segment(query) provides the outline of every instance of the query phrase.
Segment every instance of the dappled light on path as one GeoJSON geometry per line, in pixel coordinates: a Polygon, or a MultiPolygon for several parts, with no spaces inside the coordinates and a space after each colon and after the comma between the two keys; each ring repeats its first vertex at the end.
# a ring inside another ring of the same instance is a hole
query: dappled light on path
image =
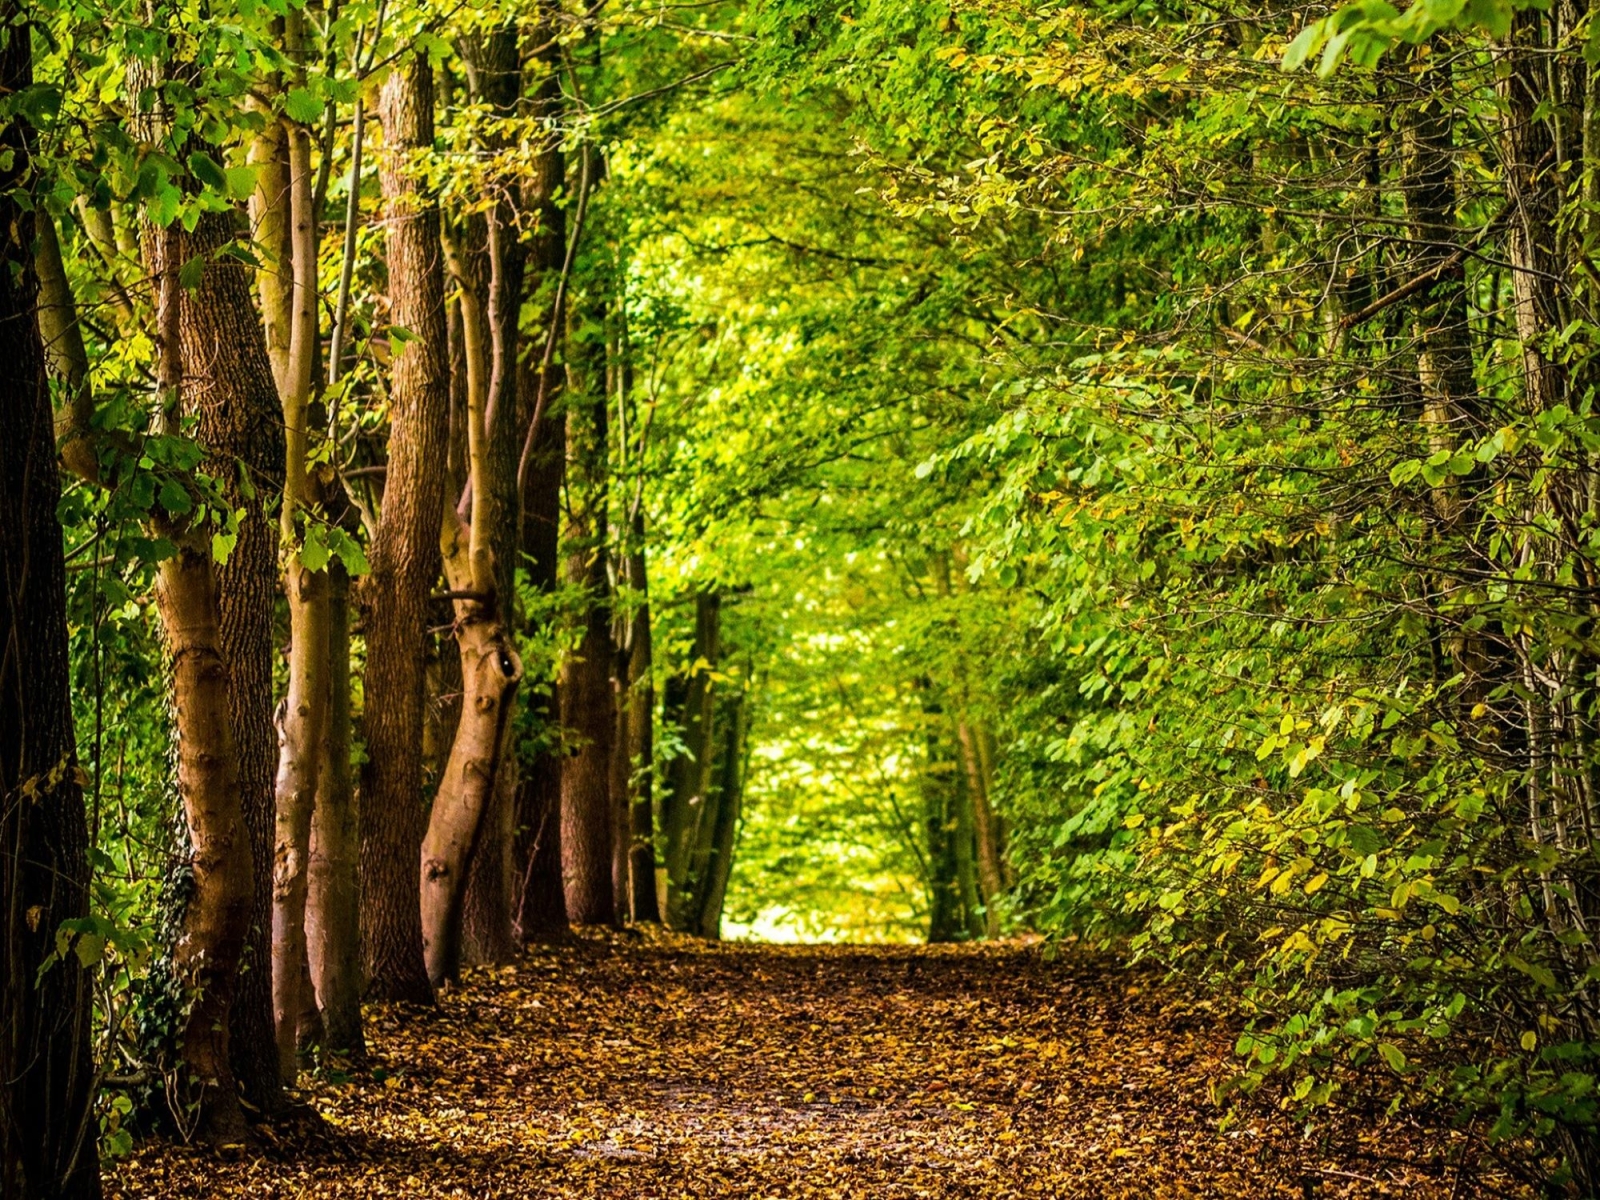
{"type": "Polygon", "coordinates": [[[1046,963],[1037,946],[879,947],[717,946],[634,934],[585,937],[562,949],[532,951],[517,968],[476,972],[432,1014],[384,1008],[371,1012],[372,1076],[317,1086],[310,1098],[326,1120],[263,1133],[253,1147],[216,1151],[147,1145],[110,1180],[112,1197],[312,1196],[645,1197],[1368,1196],[1444,1197],[1506,1192],[1507,1181],[1468,1169],[1479,1149],[1462,1134],[1368,1111],[1321,1117],[1313,1130],[1258,1096],[1229,1117],[1209,1097],[1232,1071],[1235,1031],[1208,1001],[1190,999],[1170,984],[1076,951],[1046,963]]]}

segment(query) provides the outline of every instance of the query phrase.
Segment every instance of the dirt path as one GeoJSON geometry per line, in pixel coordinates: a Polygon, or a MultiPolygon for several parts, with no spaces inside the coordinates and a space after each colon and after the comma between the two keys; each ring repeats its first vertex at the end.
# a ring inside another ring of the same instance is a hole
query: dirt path
{"type": "Polygon", "coordinates": [[[326,1118],[324,1130],[268,1132],[254,1148],[213,1151],[145,1146],[111,1178],[111,1197],[656,1197],[957,1197],[1372,1196],[1445,1197],[1507,1193],[1453,1167],[1467,1146],[1462,1136],[1373,1115],[1345,1114],[1309,1134],[1261,1100],[1226,1123],[1208,1088],[1229,1073],[1233,1036],[1203,1003],[1188,1003],[1151,976],[1131,975],[1085,957],[1045,963],[1028,948],[715,948],[617,939],[533,953],[516,969],[477,974],[434,1013],[372,1012],[373,1077],[319,1084],[309,1097],[326,1118]]]}

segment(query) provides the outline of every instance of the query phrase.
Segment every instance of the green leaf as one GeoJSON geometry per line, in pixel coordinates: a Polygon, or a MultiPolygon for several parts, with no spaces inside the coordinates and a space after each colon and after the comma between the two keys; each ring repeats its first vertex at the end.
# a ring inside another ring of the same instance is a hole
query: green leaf
{"type": "Polygon", "coordinates": [[[1513,7],[1509,0],[1467,0],[1464,12],[1465,19],[1470,23],[1481,27],[1497,38],[1502,38],[1510,34],[1513,12],[1513,7]]]}
{"type": "Polygon", "coordinates": [[[1285,71],[1294,71],[1300,69],[1318,49],[1325,35],[1325,21],[1319,20],[1303,28],[1286,49],[1281,64],[1281,69],[1285,71]]]}
{"type": "Polygon", "coordinates": [[[229,533],[219,532],[213,534],[212,543],[212,557],[217,564],[225,564],[236,546],[238,538],[237,532],[229,533]]]}
{"type": "Polygon", "coordinates": [[[208,154],[196,151],[188,156],[187,163],[191,174],[205,187],[220,193],[228,194],[228,176],[219,163],[208,154]]]}
{"type": "Polygon", "coordinates": [[[1379,1053],[1392,1070],[1398,1073],[1403,1073],[1407,1065],[1407,1058],[1399,1048],[1390,1043],[1380,1042],[1377,1048],[1379,1053]]]}
{"type": "Polygon", "coordinates": [[[226,168],[225,174],[225,191],[229,197],[238,200],[246,199],[253,193],[260,169],[250,166],[226,168]]]}
{"type": "Polygon", "coordinates": [[[315,572],[323,570],[327,565],[331,557],[322,526],[310,523],[306,528],[298,556],[301,564],[305,569],[315,572]]]}
{"type": "Polygon", "coordinates": [[[168,180],[162,179],[156,185],[146,204],[146,212],[152,223],[163,228],[171,224],[180,211],[182,195],[178,188],[168,180]]]}
{"type": "Polygon", "coordinates": [[[332,526],[327,532],[327,541],[332,552],[339,558],[345,569],[351,576],[370,574],[370,564],[359,542],[343,530],[332,526]]]}
{"type": "Polygon", "coordinates": [[[204,255],[195,255],[185,262],[179,272],[179,285],[186,291],[193,291],[197,289],[202,279],[206,265],[206,259],[204,255]]]}
{"type": "Polygon", "coordinates": [[[95,933],[83,933],[78,936],[72,948],[83,968],[91,968],[99,963],[104,956],[105,938],[95,933]]]}
{"type": "Polygon", "coordinates": [[[313,124],[321,118],[323,106],[321,100],[313,91],[304,87],[296,87],[290,89],[285,102],[285,113],[293,120],[302,124],[313,124]]]}
{"type": "Polygon", "coordinates": [[[169,479],[162,482],[157,499],[158,504],[170,514],[176,516],[190,512],[194,506],[188,491],[177,482],[169,479]]]}

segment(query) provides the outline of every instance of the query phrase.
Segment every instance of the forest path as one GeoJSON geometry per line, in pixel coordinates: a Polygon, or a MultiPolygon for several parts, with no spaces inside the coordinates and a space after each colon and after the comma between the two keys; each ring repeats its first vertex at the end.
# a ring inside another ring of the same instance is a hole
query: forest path
{"type": "Polygon", "coordinates": [[[1234,1031],[1202,1000],[1187,999],[1154,975],[1128,972],[1094,956],[1067,954],[1048,964],[1030,947],[709,947],[677,939],[608,935],[531,953],[516,968],[476,972],[433,1013],[370,1011],[373,1077],[317,1084],[308,1095],[328,1124],[315,1132],[265,1131],[256,1147],[216,1151],[147,1144],[111,1176],[111,1197],[566,1197],[677,1200],[681,1197],[887,1197],[1454,1196],[1507,1193],[1450,1166],[1468,1149],[1464,1136],[1371,1113],[1325,1120],[1311,1136],[1261,1098],[1224,1123],[1208,1089],[1229,1074],[1234,1031]]]}

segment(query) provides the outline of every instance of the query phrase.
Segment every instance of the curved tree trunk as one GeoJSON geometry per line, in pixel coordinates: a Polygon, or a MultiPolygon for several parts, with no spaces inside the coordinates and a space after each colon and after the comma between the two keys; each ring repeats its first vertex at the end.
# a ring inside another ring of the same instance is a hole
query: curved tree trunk
{"type": "MultiPolygon", "coordinates": [[[[62,533],[57,514],[60,486],[43,348],[36,319],[36,280],[33,267],[34,215],[16,202],[27,166],[25,130],[13,121],[0,134],[9,164],[0,173],[0,358],[7,366],[0,388],[0,569],[0,904],[4,910],[0,932],[0,1194],[20,1200],[89,1200],[100,1195],[91,1094],[94,1072],[89,1043],[91,1003],[88,975],[74,953],[40,974],[62,921],[85,916],[88,909],[87,827],[72,725],[62,533]]],[[[0,85],[11,94],[31,83],[30,38],[12,35],[0,48],[0,85]]],[[[16,5],[0,4],[5,25],[18,29],[16,5]]]]}
{"type": "MultiPolygon", "coordinates": [[[[421,908],[425,958],[430,980],[437,988],[459,973],[464,890],[485,814],[491,807],[500,753],[505,743],[505,725],[522,673],[520,660],[498,615],[488,551],[450,511],[445,519],[454,525],[445,557],[451,591],[474,597],[456,601],[456,635],[461,658],[463,702],[449,758],[433,803],[428,829],[421,848],[421,908]]],[[[477,495],[483,496],[481,408],[474,399],[469,420],[477,495]]],[[[473,525],[488,523],[480,507],[473,525]]]]}
{"type": "Polygon", "coordinates": [[[362,932],[370,995],[429,1004],[433,997],[423,956],[417,866],[426,814],[422,802],[420,749],[423,699],[423,648],[428,594],[438,574],[438,538],[448,417],[448,374],[438,211],[421,196],[405,162],[408,154],[433,142],[433,76],[424,56],[398,66],[384,84],[380,108],[386,143],[379,170],[386,204],[391,319],[416,336],[396,356],[392,372],[389,462],[381,514],[370,557],[372,570],[361,592],[367,643],[363,724],[369,754],[362,776],[361,867],[362,932]]]}

